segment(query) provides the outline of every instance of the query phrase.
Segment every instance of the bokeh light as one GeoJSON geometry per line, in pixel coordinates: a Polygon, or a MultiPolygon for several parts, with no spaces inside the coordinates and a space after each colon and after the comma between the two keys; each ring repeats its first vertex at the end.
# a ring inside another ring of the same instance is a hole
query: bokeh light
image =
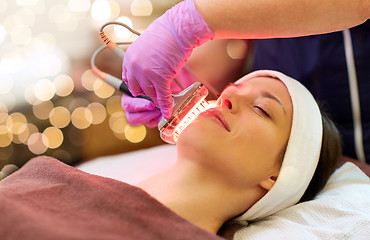
{"type": "Polygon", "coordinates": [[[16,0],[16,4],[19,6],[25,7],[28,6],[34,6],[38,4],[36,3],[40,0],[16,0]]]}
{"type": "Polygon", "coordinates": [[[71,119],[70,113],[68,109],[62,106],[58,106],[58,107],[53,108],[49,115],[49,120],[52,125],[58,128],[63,128],[67,126],[70,122],[70,117],[71,119]]]}
{"type": "Polygon", "coordinates": [[[29,138],[27,142],[28,147],[31,152],[38,155],[43,153],[47,150],[48,140],[45,135],[41,134],[43,133],[35,132],[37,133],[33,133],[29,138]]]}
{"type": "Polygon", "coordinates": [[[228,54],[230,58],[235,59],[242,59],[244,58],[247,51],[247,44],[245,40],[233,39],[231,40],[229,40],[226,49],[228,54]]]}
{"type": "Polygon", "coordinates": [[[7,176],[13,173],[19,169],[16,165],[12,164],[8,164],[4,166],[1,171],[3,174],[7,176]]]}
{"type": "Polygon", "coordinates": [[[0,125],[0,147],[5,147],[9,145],[12,141],[13,139],[13,135],[9,128],[5,125],[0,125]]]}
{"type": "Polygon", "coordinates": [[[42,140],[47,139],[47,141],[42,143],[46,146],[51,149],[54,149],[59,147],[62,143],[64,138],[63,134],[61,130],[55,127],[48,127],[48,128],[44,130],[43,135],[47,138],[45,138],[42,140]]]}
{"type": "Polygon", "coordinates": [[[85,12],[89,11],[91,4],[90,5],[90,0],[77,0],[79,1],[73,0],[69,0],[68,3],[68,8],[73,12],[85,12]]]}
{"type": "Polygon", "coordinates": [[[7,120],[8,114],[8,110],[7,105],[4,105],[6,104],[0,102],[0,124],[4,122],[5,122],[6,118],[7,120]]]}
{"type": "Polygon", "coordinates": [[[123,109],[121,105],[121,99],[122,97],[118,95],[114,95],[116,96],[113,96],[107,100],[106,105],[107,112],[111,115],[115,113],[115,112],[119,112],[119,111],[123,112],[123,109]]]}
{"type": "Polygon", "coordinates": [[[80,129],[84,129],[88,128],[91,124],[93,120],[93,118],[92,114],[90,110],[84,107],[77,107],[72,113],[71,117],[72,123],[76,128],[80,129]]]}
{"type": "Polygon", "coordinates": [[[94,103],[92,103],[87,106],[87,110],[88,108],[92,114],[92,124],[98,124],[102,123],[105,119],[107,114],[105,107],[101,104],[96,102],[94,103]]]}
{"type": "Polygon", "coordinates": [[[95,0],[92,5],[91,10],[91,15],[93,19],[98,20],[107,20],[110,16],[111,12],[111,8],[109,2],[105,0],[95,0]]]}
{"type": "Polygon", "coordinates": [[[115,0],[107,0],[110,6],[111,11],[110,14],[110,18],[116,18],[120,15],[120,11],[121,7],[115,0]]]}
{"type": "Polygon", "coordinates": [[[7,35],[5,28],[0,24],[0,46],[3,42],[4,44],[5,39],[7,35]]]}
{"type": "Polygon", "coordinates": [[[29,104],[36,105],[41,103],[41,100],[37,99],[34,92],[34,84],[31,84],[27,86],[24,91],[24,97],[25,99],[29,104]]]}
{"type": "Polygon", "coordinates": [[[143,141],[146,136],[146,129],[144,125],[134,126],[127,124],[124,130],[124,133],[127,140],[133,143],[137,143],[143,141]]]}
{"type": "Polygon", "coordinates": [[[18,16],[21,18],[24,24],[30,27],[34,25],[36,17],[34,12],[27,8],[23,8],[19,10],[18,10],[16,14],[18,16]]]}
{"type": "Polygon", "coordinates": [[[20,133],[14,135],[13,138],[13,143],[20,144],[26,144],[27,141],[30,135],[30,131],[28,127],[28,125],[27,123],[25,130],[20,133]]]}
{"type": "Polygon", "coordinates": [[[16,112],[9,115],[6,121],[6,125],[10,131],[14,134],[19,134],[26,130],[27,126],[27,120],[25,116],[22,113],[16,112]]]}
{"type": "Polygon", "coordinates": [[[0,1],[0,13],[5,12],[7,9],[8,5],[6,1],[0,1]]]}
{"type": "Polygon", "coordinates": [[[61,74],[56,77],[53,82],[55,87],[55,93],[59,96],[63,97],[67,96],[71,94],[74,88],[74,84],[73,80],[70,76],[63,74],[61,74]]]}
{"type": "Polygon", "coordinates": [[[9,32],[11,41],[16,44],[23,45],[29,43],[32,37],[32,31],[30,27],[22,23],[13,27],[11,31],[9,32]]]}
{"type": "Polygon", "coordinates": [[[112,86],[105,82],[101,80],[94,82],[94,93],[99,97],[105,99],[103,98],[108,98],[112,96],[115,91],[115,87],[114,89],[112,86]]]}
{"type": "Polygon", "coordinates": [[[29,3],[27,5],[23,5],[25,6],[36,14],[41,14],[45,13],[45,0],[22,0],[20,1],[27,2],[29,3]]]}
{"type": "Polygon", "coordinates": [[[6,104],[9,110],[9,111],[13,109],[16,105],[16,98],[14,94],[10,93],[6,95],[5,94],[5,99],[3,99],[3,103],[6,104]]]}
{"type": "Polygon", "coordinates": [[[24,25],[24,24],[21,18],[18,16],[14,14],[13,15],[9,15],[2,21],[3,26],[8,33],[8,34],[13,31],[13,30],[16,26],[20,26],[24,25]]]}
{"type": "Polygon", "coordinates": [[[6,74],[2,74],[0,82],[1,84],[0,90],[0,94],[5,94],[10,93],[13,87],[13,79],[10,75],[6,74]]]}
{"type": "Polygon", "coordinates": [[[116,133],[123,133],[125,132],[125,128],[127,124],[127,120],[126,120],[124,112],[115,112],[115,113],[111,115],[109,121],[109,125],[113,132],[116,133]]]}
{"type": "MultiPolygon", "coordinates": [[[[119,37],[125,39],[129,39],[132,34],[129,30],[124,27],[119,25],[115,25],[114,28],[114,33],[119,37]]],[[[133,26],[132,20],[128,17],[124,16],[117,18],[116,21],[121,22],[127,25],[132,28],[133,26]]]]}
{"type": "Polygon", "coordinates": [[[36,117],[42,120],[44,120],[48,119],[49,116],[51,111],[53,110],[54,106],[52,102],[50,101],[45,101],[47,102],[42,102],[38,104],[34,105],[33,106],[33,112],[36,117]]]}
{"type": "Polygon", "coordinates": [[[38,34],[36,39],[42,40],[41,41],[42,46],[43,45],[47,44],[48,47],[52,48],[56,47],[56,41],[55,36],[48,32],[45,32],[38,34]]]}
{"type": "Polygon", "coordinates": [[[57,4],[51,6],[48,13],[50,23],[63,23],[68,21],[71,17],[71,13],[68,8],[68,7],[62,4],[57,4]]]}
{"type": "Polygon", "coordinates": [[[82,86],[87,90],[92,91],[94,90],[94,84],[97,80],[101,80],[92,72],[92,70],[88,69],[90,70],[87,70],[82,74],[81,79],[82,86]]]}
{"type": "Polygon", "coordinates": [[[42,101],[47,101],[54,97],[55,93],[55,87],[53,83],[53,82],[48,79],[40,79],[34,86],[34,94],[36,98],[42,101]]]}
{"type": "Polygon", "coordinates": [[[130,6],[130,9],[133,16],[149,16],[151,15],[153,11],[153,7],[151,1],[149,0],[133,0],[130,6]]]}
{"type": "Polygon", "coordinates": [[[49,49],[45,46],[42,51],[39,52],[40,55],[42,52],[42,55],[37,57],[37,65],[35,64],[32,65],[32,73],[35,78],[41,78],[50,76],[54,76],[60,73],[63,69],[68,67],[68,58],[65,52],[58,49],[49,49]]]}
{"type": "Polygon", "coordinates": [[[69,103],[67,107],[68,107],[68,108],[71,112],[75,109],[79,107],[87,107],[89,103],[89,101],[87,99],[83,98],[73,98],[71,102],[69,103]]]}
{"type": "MultiPolygon", "coordinates": [[[[29,133],[29,137],[30,136],[35,133],[39,132],[39,130],[36,125],[32,124],[33,123],[29,123],[28,122],[27,127],[29,133]]],[[[27,139],[28,141],[28,138],[27,139]]]]}

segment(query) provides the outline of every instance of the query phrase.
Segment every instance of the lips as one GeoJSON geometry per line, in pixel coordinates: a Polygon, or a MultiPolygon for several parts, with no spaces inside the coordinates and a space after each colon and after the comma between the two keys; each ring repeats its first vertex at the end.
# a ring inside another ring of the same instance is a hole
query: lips
{"type": "Polygon", "coordinates": [[[203,116],[203,114],[210,117],[214,119],[218,122],[229,132],[230,132],[230,128],[226,120],[225,119],[224,115],[219,111],[213,108],[210,109],[202,113],[203,116]]]}

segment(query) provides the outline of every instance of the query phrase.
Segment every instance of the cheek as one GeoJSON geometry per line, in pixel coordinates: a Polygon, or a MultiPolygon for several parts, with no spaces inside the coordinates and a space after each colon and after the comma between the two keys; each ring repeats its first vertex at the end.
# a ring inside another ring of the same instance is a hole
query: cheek
{"type": "Polygon", "coordinates": [[[257,121],[253,122],[249,121],[248,124],[241,125],[240,129],[237,130],[239,133],[237,137],[232,141],[233,143],[230,147],[234,149],[239,155],[243,154],[247,154],[254,158],[263,158],[272,156],[276,154],[280,148],[280,137],[276,128],[269,124],[262,121],[257,121]]]}

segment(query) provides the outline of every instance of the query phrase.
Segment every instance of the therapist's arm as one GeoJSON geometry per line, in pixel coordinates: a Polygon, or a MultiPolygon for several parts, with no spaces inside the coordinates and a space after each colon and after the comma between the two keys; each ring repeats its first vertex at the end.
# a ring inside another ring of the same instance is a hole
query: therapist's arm
{"type": "Polygon", "coordinates": [[[370,0],[231,0],[194,0],[197,9],[201,14],[210,28],[215,34],[216,38],[257,38],[290,37],[326,33],[346,29],[361,24],[370,18],[370,0]]]}

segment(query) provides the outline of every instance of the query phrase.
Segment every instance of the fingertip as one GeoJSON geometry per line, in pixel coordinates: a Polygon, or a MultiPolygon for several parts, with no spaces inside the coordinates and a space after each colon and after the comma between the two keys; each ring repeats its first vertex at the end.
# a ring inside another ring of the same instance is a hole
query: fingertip
{"type": "Polygon", "coordinates": [[[169,109],[164,109],[162,112],[162,114],[167,120],[171,118],[172,114],[172,108],[167,108],[169,109]]]}

